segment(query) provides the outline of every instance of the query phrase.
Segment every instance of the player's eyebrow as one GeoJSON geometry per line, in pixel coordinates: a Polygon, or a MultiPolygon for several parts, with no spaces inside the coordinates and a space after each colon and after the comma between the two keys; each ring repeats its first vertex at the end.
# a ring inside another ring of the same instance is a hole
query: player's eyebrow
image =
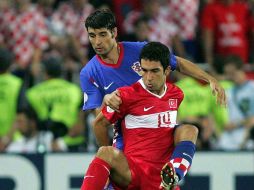
{"type": "Polygon", "coordinates": [[[156,72],[160,70],[160,68],[156,68],[152,69],[148,70],[150,69],[146,69],[142,67],[141,68],[142,70],[146,72],[149,71],[156,72]]]}
{"type": "Polygon", "coordinates": [[[98,33],[101,35],[106,35],[108,33],[105,31],[103,31],[98,33]]]}

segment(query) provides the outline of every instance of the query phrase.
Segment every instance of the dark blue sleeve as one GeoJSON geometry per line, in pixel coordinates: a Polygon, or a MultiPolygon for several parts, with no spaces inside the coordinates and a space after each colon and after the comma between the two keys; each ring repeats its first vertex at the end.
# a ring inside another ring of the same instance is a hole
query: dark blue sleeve
{"type": "Polygon", "coordinates": [[[170,63],[169,61],[171,68],[171,69],[173,72],[176,68],[177,66],[177,61],[176,57],[172,52],[170,55],[170,63]]]}
{"type": "Polygon", "coordinates": [[[82,90],[84,94],[84,101],[83,110],[95,109],[96,108],[100,107],[102,103],[104,97],[99,89],[97,84],[94,80],[91,74],[87,69],[83,69],[80,74],[80,83],[82,90]]]}

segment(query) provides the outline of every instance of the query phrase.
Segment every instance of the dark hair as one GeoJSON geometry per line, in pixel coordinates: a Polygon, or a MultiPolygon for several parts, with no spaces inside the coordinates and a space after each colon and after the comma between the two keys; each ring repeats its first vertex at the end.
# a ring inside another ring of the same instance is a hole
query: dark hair
{"type": "Polygon", "coordinates": [[[5,72],[6,72],[12,63],[13,59],[13,56],[11,52],[4,48],[0,48],[0,73],[5,72]]]}
{"type": "Polygon", "coordinates": [[[17,110],[18,115],[19,114],[23,113],[28,119],[33,120],[37,122],[38,120],[38,116],[36,112],[32,107],[33,106],[28,105],[27,107],[23,107],[23,108],[17,110]]]}
{"type": "Polygon", "coordinates": [[[168,47],[163,44],[159,42],[148,42],[143,48],[140,55],[140,62],[141,64],[141,59],[146,59],[152,61],[160,61],[162,66],[163,66],[164,71],[169,65],[170,56],[170,52],[168,48],[168,47]]]}
{"type": "Polygon", "coordinates": [[[88,31],[88,27],[95,29],[105,28],[111,30],[113,30],[116,26],[116,20],[114,14],[108,9],[99,9],[97,10],[88,16],[85,22],[85,26],[88,31]]]}
{"type": "Polygon", "coordinates": [[[50,57],[44,60],[43,61],[44,66],[45,70],[46,73],[51,77],[60,77],[62,73],[62,68],[61,59],[57,57],[50,57]]]}
{"type": "Polygon", "coordinates": [[[236,69],[241,70],[243,69],[244,62],[243,61],[238,55],[229,55],[225,57],[224,61],[224,65],[229,65],[227,64],[233,65],[236,69]]]}

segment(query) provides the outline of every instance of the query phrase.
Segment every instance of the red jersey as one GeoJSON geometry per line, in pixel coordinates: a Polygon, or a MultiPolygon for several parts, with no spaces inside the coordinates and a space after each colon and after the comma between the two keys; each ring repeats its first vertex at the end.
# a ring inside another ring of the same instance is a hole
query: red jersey
{"type": "Polygon", "coordinates": [[[250,15],[249,8],[247,3],[239,2],[234,2],[229,5],[225,5],[222,3],[217,1],[207,5],[204,9],[202,14],[201,21],[201,25],[202,29],[208,29],[214,31],[215,47],[214,51],[219,54],[223,55],[234,54],[240,56],[244,61],[248,60],[249,49],[248,44],[248,36],[247,34],[249,30],[250,26],[250,15]]]}
{"type": "Polygon", "coordinates": [[[124,145],[123,150],[126,156],[134,157],[137,159],[154,163],[164,163],[169,160],[173,150],[174,141],[173,134],[175,125],[176,127],[177,110],[183,98],[183,92],[175,85],[168,83],[165,86],[165,92],[160,96],[152,93],[146,89],[142,79],[130,86],[119,88],[120,95],[123,103],[120,106],[120,113],[114,111],[108,107],[103,107],[102,111],[105,117],[112,123],[116,122],[117,120],[122,119],[121,128],[122,126],[123,142],[124,145]]]}

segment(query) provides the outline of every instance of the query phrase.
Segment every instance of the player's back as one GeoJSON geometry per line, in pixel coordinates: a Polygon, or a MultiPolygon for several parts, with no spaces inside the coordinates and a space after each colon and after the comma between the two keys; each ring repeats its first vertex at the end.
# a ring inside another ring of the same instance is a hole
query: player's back
{"type": "Polygon", "coordinates": [[[44,120],[49,118],[55,121],[61,122],[65,124],[65,125],[69,127],[73,125],[76,121],[81,101],[81,93],[78,86],[62,79],[50,79],[39,84],[33,87],[27,91],[27,97],[29,102],[34,109],[37,113],[40,120],[44,120]]]}

